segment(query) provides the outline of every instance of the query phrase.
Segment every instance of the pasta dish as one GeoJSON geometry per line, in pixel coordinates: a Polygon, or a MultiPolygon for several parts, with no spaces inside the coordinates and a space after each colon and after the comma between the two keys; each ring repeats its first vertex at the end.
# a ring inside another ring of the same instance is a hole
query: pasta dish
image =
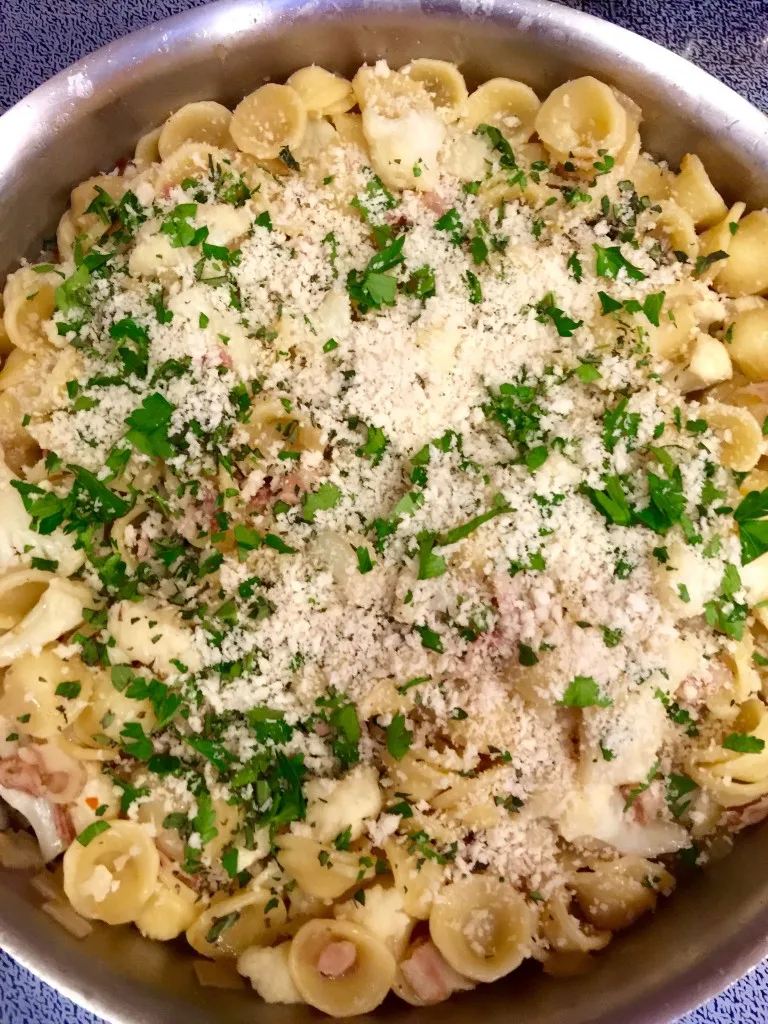
{"type": "Polygon", "coordinates": [[[641,150],[641,111],[632,99],[591,76],[564,83],[542,101],[525,83],[497,77],[469,93],[459,69],[441,60],[419,59],[396,71],[381,60],[347,80],[314,65],[254,90],[232,111],[212,100],[187,104],[138,142],[133,159],[78,185],[43,257],[8,276],[0,325],[0,865],[32,869],[47,912],[80,937],[99,923],[134,926],[151,940],[187,939],[203,984],[246,978],[267,1003],[306,1003],[337,1018],[372,1011],[389,993],[420,1007],[505,976],[532,957],[551,975],[573,973],[674,889],[676,879],[726,852],[734,833],[768,815],[768,212],[727,205],[694,153],[676,171],[641,150]]]}

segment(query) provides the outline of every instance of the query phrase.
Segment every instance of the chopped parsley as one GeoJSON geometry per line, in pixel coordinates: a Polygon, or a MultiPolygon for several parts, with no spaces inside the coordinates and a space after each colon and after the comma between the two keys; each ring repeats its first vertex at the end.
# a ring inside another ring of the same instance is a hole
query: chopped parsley
{"type": "Polygon", "coordinates": [[[765,741],[758,737],[748,734],[734,732],[730,734],[722,741],[722,748],[744,754],[755,754],[762,753],[765,747],[765,741]]]}
{"type": "Polygon", "coordinates": [[[646,279],[646,274],[627,260],[623,255],[619,246],[603,247],[596,243],[592,245],[596,255],[596,275],[612,279],[617,279],[623,270],[628,279],[639,281],[646,279]]]}
{"type": "Polygon", "coordinates": [[[110,823],[104,820],[98,820],[89,825],[76,837],[79,844],[86,847],[96,838],[110,829],[110,823]]]}
{"type": "Polygon", "coordinates": [[[316,491],[305,494],[302,504],[304,518],[307,522],[314,523],[316,512],[328,510],[336,506],[341,499],[342,493],[339,487],[331,482],[325,480],[316,491]]]}
{"type": "Polygon", "coordinates": [[[592,677],[576,676],[567,687],[562,699],[556,703],[560,706],[583,708],[592,706],[605,707],[612,705],[612,700],[601,694],[598,684],[592,677]]]}
{"type": "Polygon", "coordinates": [[[407,729],[405,717],[402,713],[398,713],[393,718],[386,730],[386,741],[387,749],[391,756],[396,760],[401,761],[412,745],[413,731],[407,729]]]}

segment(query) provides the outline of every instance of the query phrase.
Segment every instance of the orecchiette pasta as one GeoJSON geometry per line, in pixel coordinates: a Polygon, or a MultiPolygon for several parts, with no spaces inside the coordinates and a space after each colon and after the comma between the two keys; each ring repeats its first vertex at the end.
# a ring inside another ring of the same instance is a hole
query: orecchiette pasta
{"type": "Polygon", "coordinates": [[[570,906],[572,899],[569,893],[561,890],[547,901],[541,919],[541,931],[552,949],[556,953],[590,953],[604,948],[610,940],[611,933],[590,927],[571,913],[570,906]]]}
{"type": "Polygon", "coordinates": [[[447,886],[433,906],[429,920],[430,934],[437,947],[450,965],[461,974],[476,981],[493,981],[511,972],[530,954],[535,924],[535,913],[520,894],[502,883],[479,876],[464,879],[447,886]]]}
{"type": "Polygon", "coordinates": [[[677,864],[717,858],[731,834],[768,816],[768,297],[768,211],[727,205],[697,154],[685,154],[678,170],[643,150],[642,112],[633,99],[591,75],[564,83],[540,98],[525,82],[499,76],[470,91],[454,63],[419,56],[395,71],[380,59],[348,78],[314,64],[255,89],[232,110],[213,99],[188,103],[137,141],[133,159],[74,187],[51,250],[7,276],[0,325],[0,865],[18,867],[63,859],[64,896],[51,869],[39,881],[50,912],[84,936],[92,920],[133,925],[149,940],[187,938],[201,982],[238,982],[235,967],[266,1003],[305,1003],[338,1018],[371,1012],[389,993],[422,1008],[511,973],[530,957],[552,976],[580,973],[609,941],[672,892],[677,864]]]}
{"type": "Polygon", "coordinates": [[[29,652],[38,652],[47,644],[72,630],[83,622],[85,609],[90,605],[92,597],[90,590],[83,584],[53,577],[33,607],[10,629],[0,637],[0,666],[10,665],[16,659],[29,652]]]}
{"type": "Polygon", "coordinates": [[[739,472],[749,471],[756,465],[762,453],[763,443],[760,427],[753,416],[748,412],[733,406],[722,405],[718,403],[707,403],[706,414],[711,427],[721,437],[722,447],[721,457],[724,464],[739,472]]]}
{"type": "Polygon", "coordinates": [[[422,83],[430,96],[435,107],[446,117],[454,119],[462,115],[467,102],[468,94],[464,79],[458,68],[450,62],[425,58],[417,58],[400,70],[411,80],[422,83]]]}
{"type": "Polygon", "coordinates": [[[17,720],[20,731],[38,739],[48,739],[63,731],[82,712],[89,700],[92,688],[91,673],[78,658],[66,662],[50,651],[42,651],[37,654],[24,654],[16,658],[5,674],[0,702],[0,715],[17,720]]]}
{"type": "Polygon", "coordinates": [[[563,163],[570,160],[578,168],[591,171],[593,163],[600,159],[600,150],[614,159],[630,137],[626,111],[610,87],[596,79],[588,76],[567,83],[554,90],[538,109],[535,118],[535,129],[543,143],[557,161],[563,163]]]}
{"type": "Polygon", "coordinates": [[[128,602],[114,604],[110,610],[109,628],[120,648],[124,650],[129,660],[141,662],[166,675],[174,669],[173,661],[183,659],[193,671],[199,664],[199,659],[190,640],[189,631],[184,628],[171,608],[159,608],[152,601],[140,603],[128,602]]]}
{"type": "Polygon", "coordinates": [[[270,945],[278,935],[286,919],[286,910],[283,901],[266,889],[253,887],[236,894],[213,902],[186,929],[187,940],[197,952],[212,959],[236,958],[252,945],[270,945]]]}
{"type": "Polygon", "coordinates": [[[765,742],[768,737],[768,720],[763,702],[758,698],[751,698],[743,703],[740,715],[734,723],[734,735],[748,737],[752,740],[739,745],[755,752],[739,752],[731,747],[723,746],[697,751],[691,758],[689,768],[692,777],[713,796],[724,807],[740,807],[764,796],[768,791],[768,759],[765,742]]]}
{"type": "Polygon", "coordinates": [[[93,673],[91,697],[87,705],[74,722],[66,736],[83,749],[91,748],[97,751],[121,741],[121,734],[129,722],[137,722],[150,733],[155,721],[155,713],[148,699],[128,695],[126,686],[121,690],[113,684],[112,677],[101,669],[93,673]]]}
{"type": "Polygon", "coordinates": [[[639,917],[655,906],[659,893],[668,893],[675,883],[664,867],[651,861],[636,857],[626,857],[614,862],[595,861],[589,870],[576,872],[571,878],[569,884],[587,921],[596,928],[614,931],[628,927],[639,917]]]}
{"type": "MultiPolygon", "coordinates": [[[[199,174],[201,169],[213,162],[220,166],[225,165],[230,156],[227,151],[206,142],[189,141],[182,143],[154,168],[154,184],[156,191],[161,193],[165,190],[170,189],[199,174]]],[[[133,249],[131,257],[136,265],[140,265],[138,258],[134,259],[138,247],[133,249]]],[[[130,272],[134,273],[133,267],[130,272]]]]}
{"type": "Polygon", "coordinates": [[[683,206],[670,199],[664,199],[658,205],[660,210],[654,213],[655,223],[653,234],[665,242],[675,251],[682,252],[690,259],[695,259],[699,252],[699,242],[693,217],[683,206]]]}
{"type": "Polygon", "coordinates": [[[698,228],[710,228],[726,214],[726,207],[722,198],[713,185],[699,157],[694,154],[686,154],[681,161],[680,171],[674,178],[671,184],[672,197],[693,219],[698,228]]]}
{"type": "Polygon", "coordinates": [[[160,941],[168,941],[177,937],[187,930],[199,915],[198,896],[192,889],[176,878],[170,872],[161,869],[157,887],[135,920],[136,927],[148,938],[160,941]]]}
{"type": "Polygon", "coordinates": [[[730,356],[740,371],[753,381],[768,381],[768,308],[757,308],[738,313],[731,324],[729,350],[730,356]]]}
{"type": "Polygon", "coordinates": [[[232,117],[230,129],[234,141],[241,150],[262,159],[278,158],[282,150],[296,148],[301,142],[307,125],[307,112],[299,93],[288,85],[283,86],[271,83],[261,87],[241,101],[232,117]]]}
{"type": "Polygon", "coordinates": [[[337,115],[345,113],[355,105],[355,99],[351,83],[342,77],[333,74],[319,66],[313,65],[294,72],[285,83],[297,92],[308,114],[320,115],[337,115]]]}
{"type": "Polygon", "coordinates": [[[472,129],[485,123],[495,126],[507,136],[521,143],[527,142],[533,132],[537,114],[541,104],[535,92],[524,83],[504,78],[498,78],[489,81],[477,88],[468,99],[466,117],[472,129]]]}
{"type": "Polygon", "coordinates": [[[316,1008],[336,1017],[345,1017],[370,1012],[383,1001],[393,983],[396,967],[395,960],[383,942],[360,926],[348,921],[331,921],[313,920],[304,925],[292,940],[289,953],[289,962],[292,979],[303,1000],[316,1008]]]}
{"type": "Polygon", "coordinates": [[[672,174],[667,168],[656,163],[651,156],[642,152],[638,157],[632,169],[632,180],[639,195],[646,196],[654,203],[661,203],[670,198],[671,190],[672,174]]]}
{"type": "Polygon", "coordinates": [[[324,846],[315,840],[306,837],[288,834],[280,838],[277,856],[280,864],[296,882],[301,890],[309,895],[323,899],[337,899],[347,892],[358,882],[370,876],[370,868],[365,862],[371,859],[364,854],[356,854],[346,850],[336,850],[332,845],[324,846]]]}
{"type": "Polygon", "coordinates": [[[733,236],[729,250],[729,258],[718,274],[718,290],[735,296],[764,294],[768,292],[768,271],[765,267],[768,263],[768,211],[763,210],[752,212],[738,221],[736,229],[729,228],[733,236]]]}
{"type": "Polygon", "coordinates": [[[110,924],[123,924],[136,920],[158,886],[159,856],[149,833],[140,825],[126,821],[103,822],[104,828],[84,844],[82,836],[68,848],[64,857],[64,889],[67,897],[76,911],[84,917],[97,919],[110,924]]]}
{"type": "Polygon", "coordinates": [[[726,212],[725,217],[699,236],[700,246],[700,251],[702,258],[710,257],[713,261],[699,276],[703,276],[707,281],[715,281],[723,269],[733,243],[734,231],[733,224],[738,227],[738,223],[746,208],[744,203],[736,203],[726,212]]]}
{"type": "Polygon", "coordinates": [[[4,312],[3,317],[5,331],[12,346],[23,351],[33,352],[47,342],[44,327],[56,308],[54,294],[62,279],[56,272],[30,267],[16,272],[8,278],[3,295],[4,312]]]}
{"type": "Polygon", "coordinates": [[[143,170],[151,166],[159,160],[159,146],[158,146],[160,135],[163,129],[159,127],[142,135],[137,142],[134,153],[134,163],[139,171],[143,170]]]}
{"type": "Polygon", "coordinates": [[[424,860],[418,856],[418,851],[410,844],[390,839],[385,845],[386,854],[393,873],[396,887],[403,899],[403,910],[414,919],[425,920],[429,918],[434,899],[441,887],[443,876],[439,864],[431,860],[424,860]]]}
{"type": "Polygon", "coordinates": [[[229,127],[232,116],[229,109],[214,101],[198,101],[184,106],[174,113],[165,123],[157,140],[158,153],[161,160],[165,160],[184,143],[203,143],[218,147],[226,147],[229,140],[229,127]]]}

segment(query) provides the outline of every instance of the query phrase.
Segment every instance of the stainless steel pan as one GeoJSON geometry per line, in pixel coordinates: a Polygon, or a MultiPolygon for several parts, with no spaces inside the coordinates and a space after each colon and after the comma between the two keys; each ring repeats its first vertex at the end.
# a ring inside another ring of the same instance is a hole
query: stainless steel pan
{"type": "MultiPolygon", "coordinates": [[[[51,232],[74,184],[130,153],[137,137],[184,102],[209,97],[233,103],[268,77],[279,80],[312,61],[349,73],[363,61],[385,56],[395,67],[415,56],[437,56],[459,62],[470,84],[501,74],[523,79],[542,93],[570,77],[591,72],[629,93],[643,107],[645,147],[675,163],[686,150],[698,151],[723,194],[760,206],[768,204],[768,120],[736,94],[682,59],[631,33],[570,9],[537,0],[230,0],[197,9],[121,40],[61,74],[0,118],[0,277],[24,255],[34,255],[42,239],[51,232]]],[[[502,981],[433,1009],[416,1010],[394,1001],[376,1015],[393,1020],[458,1024],[477,1019],[544,1024],[663,1024],[696,1006],[768,954],[768,826],[740,837],[732,856],[687,881],[656,914],[613,942],[589,975],[567,980],[547,978],[532,964],[502,981]]],[[[319,1018],[302,1007],[265,1007],[252,993],[198,988],[185,947],[147,943],[133,930],[98,927],[84,943],[72,939],[36,908],[36,899],[20,875],[0,872],[0,944],[38,975],[105,1018],[123,1024],[294,1024],[319,1018]]]]}

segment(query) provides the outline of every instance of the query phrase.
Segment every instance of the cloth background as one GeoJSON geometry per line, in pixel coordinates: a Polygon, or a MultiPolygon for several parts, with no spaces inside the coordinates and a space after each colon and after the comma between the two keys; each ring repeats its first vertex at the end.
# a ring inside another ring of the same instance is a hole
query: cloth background
{"type": "MultiPolygon", "coordinates": [[[[705,68],[768,112],[768,0],[564,0],[565,5],[592,13],[651,38],[705,68]]],[[[10,106],[52,75],[102,45],[157,20],[203,4],[206,0],[0,0],[0,112],[10,106]]],[[[73,1004],[0,952],[0,1024],[98,1024],[97,1018],[73,1004]]],[[[679,1024],[768,1024],[768,961],[703,1007],[686,1016],[679,1024]]]]}

